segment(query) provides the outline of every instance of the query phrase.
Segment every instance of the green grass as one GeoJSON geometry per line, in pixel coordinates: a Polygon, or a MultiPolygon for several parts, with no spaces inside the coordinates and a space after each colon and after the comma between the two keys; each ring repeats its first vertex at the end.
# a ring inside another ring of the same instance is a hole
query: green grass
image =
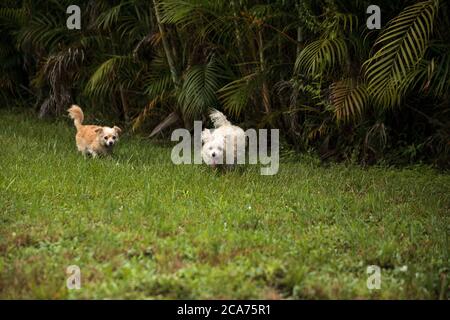
{"type": "Polygon", "coordinates": [[[193,165],[175,166],[170,161],[170,149],[136,137],[123,137],[113,159],[85,159],[76,151],[73,126],[68,121],[50,122],[38,121],[33,115],[0,110],[0,298],[161,298],[165,299],[228,298],[234,299],[373,298],[448,298],[450,176],[422,166],[400,169],[377,167],[368,168],[339,164],[324,166],[307,157],[294,161],[284,159],[276,176],[260,176],[257,166],[224,173],[214,172],[209,167],[193,165]],[[67,290],[65,270],[70,264],[81,267],[82,290],[67,290]],[[368,265],[379,265],[382,270],[381,289],[369,291],[366,286],[368,265]]]}

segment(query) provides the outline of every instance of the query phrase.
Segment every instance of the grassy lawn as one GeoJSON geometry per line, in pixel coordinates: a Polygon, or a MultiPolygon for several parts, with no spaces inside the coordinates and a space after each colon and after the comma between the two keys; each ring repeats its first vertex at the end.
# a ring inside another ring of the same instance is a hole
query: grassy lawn
{"type": "Polygon", "coordinates": [[[37,121],[32,115],[0,110],[0,298],[176,298],[302,299],[307,298],[448,298],[450,194],[450,176],[422,166],[399,169],[380,167],[365,168],[342,164],[322,165],[310,158],[283,159],[277,176],[261,176],[257,167],[225,173],[213,172],[209,167],[193,165],[176,166],[171,163],[169,147],[159,146],[140,138],[124,136],[113,159],[85,159],[76,151],[73,126],[68,120],[56,122],[37,121]],[[66,289],[66,267],[77,264],[81,269],[81,290],[66,289]],[[368,290],[366,267],[370,265],[381,266],[381,290],[368,290]]]}

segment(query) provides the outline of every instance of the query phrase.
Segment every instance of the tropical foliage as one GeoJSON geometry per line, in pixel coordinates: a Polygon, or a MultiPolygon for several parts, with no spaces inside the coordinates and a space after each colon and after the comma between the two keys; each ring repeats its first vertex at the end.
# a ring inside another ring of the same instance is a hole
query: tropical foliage
{"type": "Polygon", "coordinates": [[[444,0],[371,1],[315,0],[229,0],[79,1],[82,14],[82,30],[68,30],[66,26],[66,7],[77,2],[50,0],[37,2],[5,0],[0,10],[1,46],[0,98],[4,106],[17,98],[38,109],[40,116],[60,116],[70,103],[76,102],[96,112],[120,119],[136,132],[151,132],[152,136],[165,136],[173,126],[191,127],[193,119],[203,119],[209,107],[222,109],[244,127],[269,127],[280,128],[286,144],[299,151],[317,152],[323,159],[350,160],[364,163],[425,161],[448,167],[450,156],[450,5],[444,0]],[[366,25],[366,10],[371,3],[381,7],[383,21],[382,30],[369,30],[366,25]]]}

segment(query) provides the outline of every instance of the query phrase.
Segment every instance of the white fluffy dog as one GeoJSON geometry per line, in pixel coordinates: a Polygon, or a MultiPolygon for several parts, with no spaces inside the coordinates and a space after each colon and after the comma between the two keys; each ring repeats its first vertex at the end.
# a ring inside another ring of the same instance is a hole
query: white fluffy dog
{"type": "Polygon", "coordinates": [[[215,129],[204,129],[201,136],[203,145],[202,148],[202,158],[205,163],[213,167],[224,164],[231,165],[231,166],[237,163],[237,159],[246,159],[241,157],[245,156],[245,133],[241,128],[231,124],[227,119],[225,115],[214,108],[210,114],[210,117],[214,125],[215,129]]]}

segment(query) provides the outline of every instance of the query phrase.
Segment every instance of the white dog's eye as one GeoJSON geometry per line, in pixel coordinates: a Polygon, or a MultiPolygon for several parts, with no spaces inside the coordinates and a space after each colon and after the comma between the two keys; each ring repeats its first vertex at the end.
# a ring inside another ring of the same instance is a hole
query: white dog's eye
{"type": "Polygon", "coordinates": [[[213,148],[214,147],[209,147],[209,150],[212,150],[213,148]]]}
{"type": "Polygon", "coordinates": [[[103,138],[106,140],[109,138],[106,136],[103,138]]]}

